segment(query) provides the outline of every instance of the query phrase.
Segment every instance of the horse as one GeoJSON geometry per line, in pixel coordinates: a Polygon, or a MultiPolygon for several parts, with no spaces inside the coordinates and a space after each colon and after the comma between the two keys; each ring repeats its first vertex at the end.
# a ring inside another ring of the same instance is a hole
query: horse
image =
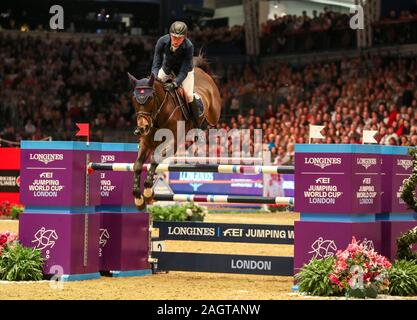
{"type": "MultiPolygon", "coordinates": [[[[184,121],[185,125],[185,134],[195,127],[192,115],[187,116],[180,106],[178,96],[180,94],[170,91],[165,91],[163,84],[159,79],[155,79],[153,73],[149,78],[137,79],[129,73],[128,74],[131,84],[133,90],[131,98],[136,114],[137,128],[135,132],[139,135],[139,148],[137,157],[134,166],[133,193],[136,207],[140,210],[145,209],[147,204],[151,203],[154,193],[152,188],[154,179],[155,170],[158,164],[152,161],[144,183],[144,190],[142,195],[141,188],[141,177],[143,165],[146,160],[153,157],[154,151],[163,141],[155,141],[154,137],[158,129],[169,129],[173,134],[174,140],[171,146],[175,153],[177,149],[177,121],[184,121]]],[[[209,128],[217,126],[221,113],[221,96],[214,77],[206,60],[200,55],[194,58],[194,65],[195,81],[194,92],[198,94],[204,106],[204,111],[200,119],[200,123],[205,122],[209,128]]],[[[180,138],[182,134],[180,131],[180,138]]]]}

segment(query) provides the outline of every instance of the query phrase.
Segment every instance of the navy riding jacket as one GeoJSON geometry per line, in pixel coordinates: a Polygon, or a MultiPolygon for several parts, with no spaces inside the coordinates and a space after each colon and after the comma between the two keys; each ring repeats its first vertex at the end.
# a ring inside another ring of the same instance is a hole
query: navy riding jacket
{"type": "Polygon", "coordinates": [[[180,85],[186,77],[188,72],[190,72],[193,68],[193,55],[194,51],[192,43],[187,37],[183,42],[173,53],[170,48],[171,44],[170,35],[168,34],[159,38],[156,45],[152,67],[152,73],[157,77],[159,69],[162,67],[163,71],[168,75],[172,72],[174,72],[176,76],[175,82],[180,85]]]}

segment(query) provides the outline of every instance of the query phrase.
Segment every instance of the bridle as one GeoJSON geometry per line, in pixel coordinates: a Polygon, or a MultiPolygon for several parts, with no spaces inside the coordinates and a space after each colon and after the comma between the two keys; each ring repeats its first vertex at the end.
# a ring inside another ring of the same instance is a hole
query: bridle
{"type": "MultiPolygon", "coordinates": [[[[163,101],[159,104],[159,99],[157,95],[155,95],[155,91],[154,87],[148,86],[139,86],[134,88],[134,97],[142,109],[146,102],[151,96],[152,96],[158,106],[157,108],[153,108],[152,112],[140,111],[136,112],[136,118],[137,120],[141,117],[145,118],[149,123],[149,127],[147,131],[142,134],[144,135],[149,134],[150,130],[155,127],[157,127],[153,125],[156,124],[158,119],[157,119],[167,99],[168,95],[168,91],[166,91],[163,101]],[[151,90],[153,94],[146,94],[146,92],[151,90]]],[[[135,131],[135,135],[139,133],[138,127],[135,131]]]]}

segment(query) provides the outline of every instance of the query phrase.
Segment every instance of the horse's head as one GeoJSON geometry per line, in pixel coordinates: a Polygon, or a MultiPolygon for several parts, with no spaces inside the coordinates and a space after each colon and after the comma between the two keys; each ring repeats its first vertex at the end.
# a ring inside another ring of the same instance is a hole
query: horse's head
{"type": "Polygon", "coordinates": [[[155,111],[157,109],[156,104],[156,99],[154,85],[155,78],[153,73],[150,78],[137,79],[129,73],[128,74],[129,78],[133,89],[132,100],[136,113],[137,123],[137,133],[141,136],[146,136],[150,131],[153,126],[154,121],[156,116],[155,111]]]}

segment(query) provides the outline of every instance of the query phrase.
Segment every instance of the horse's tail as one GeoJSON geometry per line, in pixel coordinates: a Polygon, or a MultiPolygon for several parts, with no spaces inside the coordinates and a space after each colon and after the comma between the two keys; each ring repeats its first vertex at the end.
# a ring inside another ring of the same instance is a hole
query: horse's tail
{"type": "Polygon", "coordinates": [[[201,50],[198,55],[194,57],[194,62],[193,60],[194,67],[197,67],[201,69],[209,75],[210,75],[217,85],[219,85],[220,79],[219,77],[212,72],[211,68],[209,63],[202,53],[201,50]]]}

